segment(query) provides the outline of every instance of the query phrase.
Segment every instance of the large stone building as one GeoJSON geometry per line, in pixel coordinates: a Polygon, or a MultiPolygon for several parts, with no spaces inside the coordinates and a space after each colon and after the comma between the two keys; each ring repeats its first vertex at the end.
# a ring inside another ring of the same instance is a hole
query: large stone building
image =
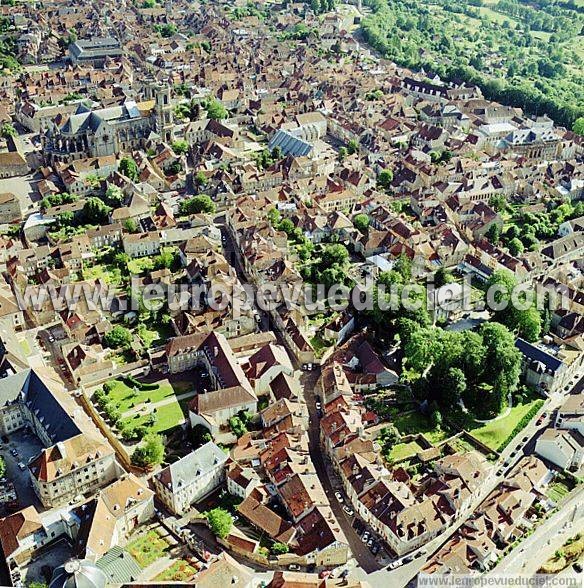
{"type": "Polygon", "coordinates": [[[144,100],[138,102],[127,100],[123,105],[93,110],[84,104],[80,104],[74,113],[66,117],[56,119],[43,135],[43,147],[48,162],[61,161],[65,162],[90,157],[100,157],[144,147],[146,141],[156,136],[166,141],[172,140],[173,117],[170,88],[148,83],[145,87],[144,100]]]}
{"type": "Polygon", "coordinates": [[[181,515],[185,514],[192,504],[200,500],[209,494],[225,481],[226,477],[225,467],[228,457],[216,444],[211,441],[178,461],[165,468],[152,479],[157,496],[166,507],[174,513],[181,515]]]}
{"type": "Polygon", "coordinates": [[[35,370],[29,369],[0,380],[0,435],[9,435],[25,427],[35,434],[45,447],[28,465],[33,487],[44,506],[51,507],[63,504],[79,495],[92,492],[116,479],[120,471],[113,449],[90,427],[82,410],[55,385],[51,386],[35,370]]]}

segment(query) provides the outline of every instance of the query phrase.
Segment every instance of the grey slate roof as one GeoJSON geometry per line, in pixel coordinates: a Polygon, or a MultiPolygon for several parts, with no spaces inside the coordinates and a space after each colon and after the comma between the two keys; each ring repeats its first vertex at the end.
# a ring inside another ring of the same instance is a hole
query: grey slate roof
{"type": "Polygon", "coordinates": [[[172,490],[177,489],[190,484],[196,478],[212,470],[218,466],[222,466],[227,461],[228,457],[214,442],[210,441],[178,461],[170,465],[159,473],[157,477],[160,482],[172,490]]]}
{"type": "Polygon", "coordinates": [[[44,428],[54,443],[64,441],[82,432],[40,377],[31,368],[0,380],[0,406],[18,401],[23,402],[34,415],[41,421],[44,428]]]}
{"type": "Polygon", "coordinates": [[[272,150],[276,147],[279,147],[282,151],[284,155],[301,156],[307,156],[312,150],[312,145],[309,143],[295,136],[290,132],[280,129],[275,134],[269,142],[269,149],[272,150]]]}
{"type": "Polygon", "coordinates": [[[562,361],[538,347],[520,338],[516,338],[515,346],[516,346],[528,360],[538,362],[542,364],[553,373],[556,373],[564,365],[562,361]]]}

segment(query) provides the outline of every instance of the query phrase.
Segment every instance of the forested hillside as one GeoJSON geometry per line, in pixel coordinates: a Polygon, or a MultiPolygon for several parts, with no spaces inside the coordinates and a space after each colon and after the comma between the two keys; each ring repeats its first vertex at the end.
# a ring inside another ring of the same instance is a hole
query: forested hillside
{"type": "Polygon", "coordinates": [[[558,1],[554,0],[455,0],[365,0],[372,12],[363,21],[363,32],[368,42],[383,55],[404,66],[438,73],[445,80],[460,78],[480,85],[485,97],[523,108],[531,113],[540,114],[546,113],[559,123],[570,128],[577,118],[584,116],[584,0],[558,1]]]}

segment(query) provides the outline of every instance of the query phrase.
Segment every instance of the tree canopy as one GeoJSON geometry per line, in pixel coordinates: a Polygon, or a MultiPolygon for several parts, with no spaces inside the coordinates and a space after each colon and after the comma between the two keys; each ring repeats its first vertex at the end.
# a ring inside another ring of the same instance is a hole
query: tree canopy
{"type": "Polygon", "coordinates": [[[135,465],[148,468],[159,464],[163,461],[165,450],[161,436],[154,433],[150,433],[144,437],[143,444],[134,450],[130,461],[135,465]]]}
{"type": "Polygon", "coordinates": [[[206,213],[213,214],[217,208],[214,203],[208,195],[198,195],[183,201],[179,205],[179,212],[182,214],[193,214],[206,213]]]}
{"type": "Polygon", "coordinates": [[[233,524],[233,518],[229,512],[221,508],[214,508],[206,513],[206,517],[212,532],[218,537],[224,539],[229,533],[233,524]]]}

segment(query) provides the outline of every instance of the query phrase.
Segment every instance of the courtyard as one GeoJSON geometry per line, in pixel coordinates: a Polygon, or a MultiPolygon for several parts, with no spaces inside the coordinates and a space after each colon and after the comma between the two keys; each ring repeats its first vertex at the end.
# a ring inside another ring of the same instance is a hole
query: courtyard
{"type": "Polygon", "coordinates": [[[162,433],[184,424],[188,403],[196,394],[194,383],[189,381],[174,381],[162,380],[158,382],[149,383],[133,382],[129,380],[116,379],[108,381],[104,386],[103,391],[103,400],[99,401],[101,407],[107,406],[109,411],[115,411],[120,415],[116,425],[122,430],[126,429],[133,430],[137,427],[145,427],[148,432],[162,433]]]}

